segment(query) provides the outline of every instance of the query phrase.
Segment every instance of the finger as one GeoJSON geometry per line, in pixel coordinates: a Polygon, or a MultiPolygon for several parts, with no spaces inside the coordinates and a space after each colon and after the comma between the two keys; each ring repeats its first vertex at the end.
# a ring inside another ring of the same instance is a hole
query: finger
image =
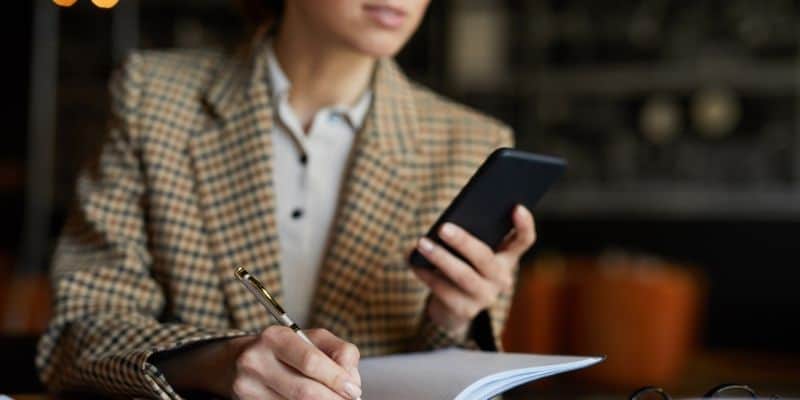
{"type": "Polygon", "coordinates": [[[331,399],[335,400],[352,399],[358,398],[353,396],[339,394],[323,384],[300,373],[295,369],[281,361],[273,357],[266,360],[269,365],[260,375],[266,386],[287,399],[331,399]]]}
{"type": "Polygon", "coordinates": [[[281,395],[277,392],[269,388],[266,388],[266,389],[268,393],[265,397],[261,397],[260,399],[273,400],[287,400],[287,398],[281,395]]]}
{"type": "Polygon", "coordinates": [[[361,385],[360,375],[358,371],[358,365],[360,358],[360,353],[357,347],[353,344],[342,339],[325,329],[312,329],[304,331],[312,342],[322,351],[351,374],[351,377],[355,380],[357,385],[361,385]]]}
{"type": "Polygon", "coordinates": [[[358,387],[362,387],[362,381],[359,370],[356,366],[355,368],[351,368],[347,370],[351,375],[351,376],[358,387]]]}
{"type": "Polygon", "coordinates": [[[275,360],[275,357],[264,357],[265,352],[251,351],[242,355],[236,362],[236,379],[234,379],[232,387],[232,398],[240,400],[273,399],[284,399],[286,398],[269,388],[265,378],[269,369],[269,359],[275,360]]]}
{"type": "Polygon", "coordinates": [[[463,292],[479,301],[490,300],[494,295],[492,285],[487,279],[482,276],[473,268],[444,248],[435,244],[436,243],[424,237],[420,239],[418,247],[420,251],[431,263],[435,265],[442,274],[451,280],[456,287],[460,288],[463,292]]]}
{"type": "MultiPolygon", "coordinates": [[[[515,239],[516,235],[516,230],[512,225],[512,227],[509,231],[504,237],[501,243],[498,247],[497,252],[500,253],[506,250],[512,241],[515,239]]],[[[513,219],[513,214],[512,217],[513,219]]],[[[513,225],[513,220],[512,223],[513,225]]]]}
{"type": "Polygon", "coordinates": [[[445,278],[431,271],[415,267],[414,271],[429,288],[434,295],[448,310],[450,314],[461,320],[466,320],[474,318],[482,308],[479,304],[464,293],[445,278]]]}
{"type": "MultiPolygon", "coordinates": [[[[332,360],[318,348],[305,342],[289,328],[283,327],[265,330],[269,333],[266,339],[278,359],[310,378],[325,385],[345,398],[358,398],[361,394],[361,390],[351,377],[349,372],[332,360]]],[[[280,392],[285,395],[285,392],[280,392]]]]}
{"type": "Polygon", "coordinates": [[[466,231],[462,228],[452,223],[445,223],[439,230],[439,235],[442,239],[446,243],[465,258],[481,274],[491,279],[496,272],[493,267],[494,265],[494,252],[489,246],[466,231]]]}
{"type": "Polygon", "coordinates": [[[503,247],[501,251],[504,253],[508,253],[518,258],[529,249],[536,239],[535,222],[533,217],[528,209],[521,205],[517,205],[512,214],[512,218],[514,226],[514,236],[503,247]]]}
{"type": "Polygon", "coordinates": [[[233,393],[232,397],[237,400],[283,399],[285,398],[263,384],[260,378],[256,375],[251,373],[243,373],[237,377],[233,382],[233,386],[231,390],[233,393]]]}

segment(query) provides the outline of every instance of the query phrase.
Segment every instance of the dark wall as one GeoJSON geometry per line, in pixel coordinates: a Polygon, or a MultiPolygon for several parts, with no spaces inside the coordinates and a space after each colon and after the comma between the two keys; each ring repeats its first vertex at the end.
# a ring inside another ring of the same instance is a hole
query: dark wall
{"type": "MultiPolygon", "coordinates": [[[[30,42],[31,32],[31,1],[14,1],[4,5],[3,20],[4,39],[6,38],[6,57],[0,70],[2,74],[2,85],[5,95],[1,105],[4,131],[0,138],[0,208],[4,227],[0,231],[0,251],[11,254],[15,253],[19,243],[19,234],[22,224],[24,161],[25,157],[28,121],[29,83],[30,42]]],[[[1,273],[4,266],[0,266],[1,273]]]]}

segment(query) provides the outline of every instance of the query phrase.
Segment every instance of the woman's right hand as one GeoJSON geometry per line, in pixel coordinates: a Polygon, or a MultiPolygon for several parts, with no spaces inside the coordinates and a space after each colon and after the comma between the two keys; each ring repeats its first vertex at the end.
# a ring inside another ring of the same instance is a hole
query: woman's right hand
{"type": "Polygon", "coordinates": [[[173,386],[179,390],[204,390],[239,400],[262,399],[327,399],[338,400],[359,398],[361,394],[361,380],[357,369],[360,356],[356,346],[341,339],[324,329],[303,330],[315,346],[309,345],[288,327],[276,325],[265,328],[258,336],[248,336],[210,342],[161,360],[156,364],[173,386]],[[229,367],[221,369],[225,364],[229,367]]]}
{"type": "Polygon", "coordinates": [[[361,394],[361,383],[357,368],[360,356],[356,346],[341,339],[324,329],[313,329],[304,332],[316,347],[309,345],[289,328],[281,326],[269,326],[258,337],[233,340],[247,340],[235,363],[236,375],[232,382],[231,389],[233,397],[241,400],[254,399],[358,399],[361,394]]]}

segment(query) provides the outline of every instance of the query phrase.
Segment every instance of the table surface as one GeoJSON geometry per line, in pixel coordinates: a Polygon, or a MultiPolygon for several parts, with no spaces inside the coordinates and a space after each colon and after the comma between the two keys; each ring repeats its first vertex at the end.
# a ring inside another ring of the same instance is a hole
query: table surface
{"type": "MultiPolygon", "coordinates": [[[[789,356],[759,353],[727,352],[707,352],[692,358],[680,380],[673,385],[662,388],[674,398],[698,398],[715,386],[726,383],[747,384],[761,396],[766,397],[777,395],[782,399],[800,398],[800,353],[789,356]]],[[[639,388],[612,388],[581,385],[569,381],[568,374],[562,377],[556,377],[551,387],[542,388],[536,387],[536,383],[518,388],[503,397],[507,400],[538,399],[569,399],[614,400],[627,399],[632,392],[639,388]]]]}
{"type": "MultiPolygon", "coordinates": [[[[800,398],[800,355],[785,356],[772,354],[736,352],[706,352],[692,359],[682,378],[674,386],[663,388],[675,398],[700,397],[711,388],[722,383],[739,383],[748,384],[762,396],[778,395],[781,399],[800,398]]],[[[539,382],[519,387],[504,395],[505,400],[539,399],[612,400],[626,399],[635,388],[612,388],[582,385],[570,381],[568,374],[562,377],[548,378],[546,386],[539,382]]],[[[58,398],[45,394],[17,394],[11,396],[15,400],[54,400],[58,398]]]]}

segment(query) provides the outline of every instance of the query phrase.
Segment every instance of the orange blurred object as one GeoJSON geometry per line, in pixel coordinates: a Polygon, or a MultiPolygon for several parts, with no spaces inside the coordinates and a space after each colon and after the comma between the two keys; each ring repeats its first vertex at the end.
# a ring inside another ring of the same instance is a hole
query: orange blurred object
{"type": "Polygon", "coordinates": [[[0,249],[0,334],[41,334],[45,329],[51,314],[51,294],[48,276],[44,274],[14,274],[15,257],[0,249]]]}
{"type": "Polygon", "coordinates": [[[509,314],[503,337],[504,349],[509,352],[536,353],[550,354],[560,352],[566,344],[564,333],[566,326],[567,276],[566,261],[562,258],[554,256],[541,258],[533,268],[521,268],[519,281],[509,314]]]}
{"type": "Polygon", "coordinates": [[[76,0],[53,0],[53,3],[59,6],[64,7],[69,7],[73,5],[78,1],[76,0]]]}
{"type": "Polygon", "coordinates": [[[43,274],[32,274],[28,276],[19,276],[6,280],[6,288],[0,295],[0,331],[9,334],[40,334],[45,330],[51,314],[51,293],[47,276],[43,274]]]}
{"type": "Polygon", "coordinates": [[[630,257],[617,257],[601,261],[596,269],[586,270],[574,281],[575,295],[571,318],[569,352],[577,354],[604,354],[608,358],[598,366],[582,371],[578,376],[587,381],[613,387],[632,387],[644,385],[667,385],[677,380],[696,344],[700,308],[704,301],[704,283],[698,274],[690,269],[669,264],[659,260],[630,257]]]}
{"type": "Polygon", "coordinates": [[[591,258],[546,256],[538,258],[535,264],[521,269],[519,281],[503,337],[505,350],[511,352],[595,355],[606,355],[607,359],[599,365],[571,375],[585,383],[626,389],[646,385],[666,385],[678,379],[687,359],[694,349],[705,292],[704,279],[693,269],[650,258],[619,255],[591,258]]]}
{"type": "Polygon", "coordinates": [[[118,2],[118,0],[92,0],[92,3],[96,6],[100,8],[111,8],[115,6],[118,2]]]}

